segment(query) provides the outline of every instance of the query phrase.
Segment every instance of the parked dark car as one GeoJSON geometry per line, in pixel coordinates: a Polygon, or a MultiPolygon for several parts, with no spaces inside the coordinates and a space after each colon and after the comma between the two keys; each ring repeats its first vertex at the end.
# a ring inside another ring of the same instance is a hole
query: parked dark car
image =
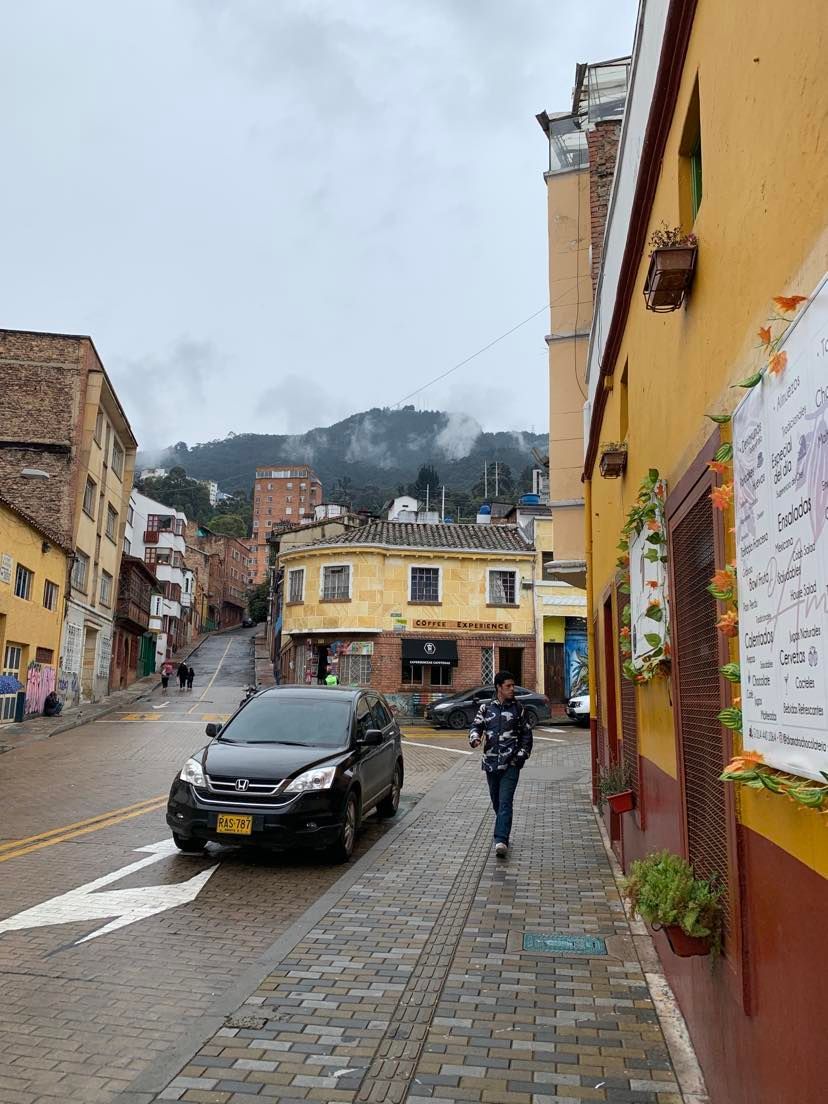
{"type": "Polygon", "coordinates": [[[245,617],[242,622],[242,627],[246,628],[253,627],[255,623],[254,619],[249,617],[245,617]]]}
{"type": "MultiPolygon", "coordinates": [[[[481,701],[491,699],[495,693],[495,686],[489,685],[475,687],[437,700],[428,705],[425,712],[425,717],[438,727],[446,726],[459,730],[470,727],[481,701]]],[[[551,715],[549,700],[545,695],[533,692],[518,685],[515,689],[516,696],[524,707],[527,721],[532,728],[540,721],[549,720],[551,715]]]]}
{"type": "Polygon", "coordinates": [[[212,742],[189,758],[171,786],[166,817],[177,847],[185,851],[198,850],[208,841],[260,846],[281,850],[302,846],[326,850],[338,861],[347,861],[352,852],[362,818],[374,808],[385,818],[397,813],[404,774],[400,731],[386,701],[377,692],[346,688],[285,686],[264,690],[247,700],[226,724],[206,725],[212,742]]]}

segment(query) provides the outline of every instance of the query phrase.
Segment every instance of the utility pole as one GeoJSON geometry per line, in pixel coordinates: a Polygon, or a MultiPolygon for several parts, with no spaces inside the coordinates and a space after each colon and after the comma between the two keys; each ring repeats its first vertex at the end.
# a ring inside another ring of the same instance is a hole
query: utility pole
{"type": "Polygon", "coordinates": [[[495,461],[495,499],[497,500],[499,497],[499,490],[498,467],[498,463],[499,462],[495,461]]]}
{"type": "Polygon", "coordinates": [[[484,460],[484,500],[488,501],[488,462],[484,460]]]}
{"type": "Polygon", "coordinates": [[[429,496],[430,490],[430,486],[428,483],[426,486],[426,514],[429,510],[429,504],[430,500],[429,496]]]}
{"type": "Polygon", "coordinates": [[[442,488],[441,518],[441,522],[445,523],[445,483],[442,488]]]}

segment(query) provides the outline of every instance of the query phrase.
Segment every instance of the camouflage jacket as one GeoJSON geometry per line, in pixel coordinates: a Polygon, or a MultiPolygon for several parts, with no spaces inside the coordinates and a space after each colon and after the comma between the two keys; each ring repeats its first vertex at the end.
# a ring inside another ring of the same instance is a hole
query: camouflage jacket
{"type": "Polygon", "coordinates": [[[524,707],[516,700],[501,704],[496,697],[482,703],[476,715],[469,733],[469,743],[482,738],[483,747],[482,768],[488,772],[504,770],[513,765],[523,766],[531,754],[533,743],[532,730],[526,722],[524,707]]]}

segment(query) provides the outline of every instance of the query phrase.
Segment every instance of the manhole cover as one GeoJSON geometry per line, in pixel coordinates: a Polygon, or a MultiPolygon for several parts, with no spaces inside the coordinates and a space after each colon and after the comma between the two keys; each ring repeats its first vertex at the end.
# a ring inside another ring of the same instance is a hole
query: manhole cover
{"type": "Polygon", "coordinates": [[[606,943],[603,938],[595,936],[566,934],[524,933],[523,938],[523,950],[537,953],[560,954],[572,954],[590,956],[604,956],[608,954],[606,943]]]}
{"type": "Polygon", "coordinates": [[[226,1028],[254,1030],[263,1028],[267,1022],[267,1018],[262,1016],[240,1015],[230,1015],[225,1020],[224,1025],[226,1028]]]}

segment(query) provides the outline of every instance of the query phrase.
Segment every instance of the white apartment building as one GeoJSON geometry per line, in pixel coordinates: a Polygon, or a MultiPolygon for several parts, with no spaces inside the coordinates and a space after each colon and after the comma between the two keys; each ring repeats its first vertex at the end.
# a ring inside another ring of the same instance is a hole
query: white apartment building
{"type": "Polygon", "coordinates": [[[133,490],[130,502],[130,523],[127,536],[130,554],[142,558],[153,571],[163,587],[163,596],[153,598],[151,629],[158,627],[156,649],[156,667],[188,641],[194,589],[194,575],[185,565],[187,517],[184,513],[155,501],[133,490]]]}

